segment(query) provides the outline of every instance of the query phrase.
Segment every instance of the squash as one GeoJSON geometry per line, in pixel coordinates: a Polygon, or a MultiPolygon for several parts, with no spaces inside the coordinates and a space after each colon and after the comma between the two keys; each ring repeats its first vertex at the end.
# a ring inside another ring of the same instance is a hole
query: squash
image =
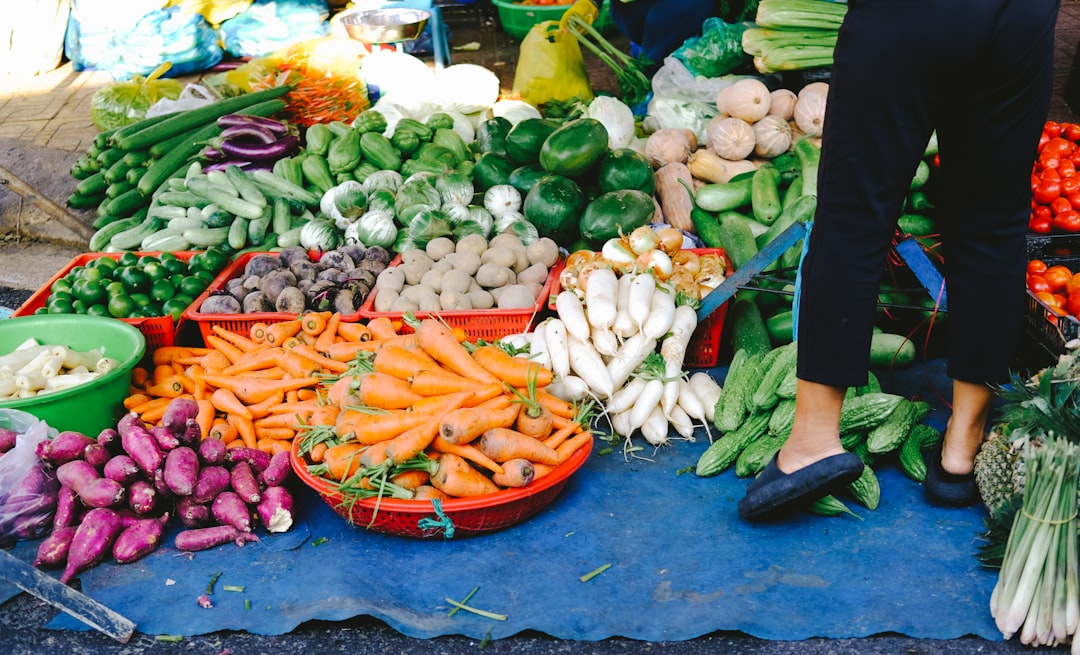
{"type": "Polygon", "coordinates": [[[753,152],[755,144],[754,130],[748,122],[734,116],[711,118],[706,127],[707,146],[721,157],[730,160],[740,160],[745,158],[753,152]]]}
{"type": "Polygon", "coordinates": [[[771,97],[768,87],[761,81],[755,78],[744,78],[737,81],[718,94],[718,110],[729,116],[741,119],[748,123],[754,123],[768,114],[771,103],[771,97]],[[721,100],[724,106],[719,106],[721,100]]]}
{"type": "Polygon", "coordinates": [[[687,163],[688,168],[695,179],[708,183],[726,183],[735,175],[756,170],[757,164],[746,159],[733,161],[722,158],[714,152],[706,148],[702,148],[692,153],[687,163]]]}
{"type": "Polygon", "coordinates": [[[685,164],[692,152],[697,149],[697,139],[695,134],[692,130],[681,128],[661,128],[650,135],[646,141],[645,150],[645,155],[655,170],[669,163],[677,162],[685,164]]]}
{"type": "Polygon", "coordinates": [[[781,88],[775,90],[770,93],[770,106],[768,115],[777,116],[785,120],[791,120],[797,100],[797,96],[795,92],[786,88],[781,88]]]}
{"type": "Polygon", "coordinates": [[[799,91],[793,114],[793,119],[803,133],[809,136],[817,136],[821,135],[824,121],[828,88],[828,84],[824,82],[817,82],[806,85],[799,91]]]}
{"type": "Polygon", "coordinates": [[[752,125],[755,138],[755,144],[754,151],[758,156],[770,159],[784,153],[790,148],[792,141],[791,130],[786,120],[778,116],[768,115],[752,125]]]}
{"type": "Polygon", "coordinates": [[[665,222],[669,225],[685,232],[696,232],[691,217],[691,212],[693,208],[690,191],[693,187],[693,178],[686,164],[679,162],[671,162],[657,169],[654,174],[655,184],[655,194],[659,202],[665,222]],[[685,187],[682,182],[686,183],[685,187]]]}

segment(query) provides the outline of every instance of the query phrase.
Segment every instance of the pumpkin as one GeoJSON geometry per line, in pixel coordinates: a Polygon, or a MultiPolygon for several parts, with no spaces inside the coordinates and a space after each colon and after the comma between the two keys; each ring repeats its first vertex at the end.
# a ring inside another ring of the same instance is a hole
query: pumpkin
{"type": "Polygon", "coordinates": [[[768,115],[777,116],[785,120],[791,120],[797,100],[797,96],[794,91],[786,88],[781,88],[775,90],[770,93],[770,106],[768,115]]]}
{"type": "Polygon", "coordinates": [[[748,123],[754,123],[769,113],[771,98],[768,87],[762,82],[755,78],[744,78],[737,81],[718,94],[718,103],[723,101],[723,107],[718,106],[719,110],[728,116],[736,117],[748,123]]]}
{"type": "Polygon", "coordinates": [[[828,84],[823,82],[814,82],[803,87],[798,94],[792,118],[803,133],[809,136],[817,136],[821,135],[824,121],[828,88],[828,84]]]}
{"type": "Polygon", "coordinates": [[[755,145],[755,139],[753,127],[746,121],[733,116],[723,117],[718,117],[711,118],[706,127],[707,146],[722,158],[733,161],[744,159],[753,152],[755,145]]]}
{"type": "Polygon", "coordinates": [[[752,125],[755,141],[754,151],[758,156],[771,159],[785,152],[790,148],[792,141],[791,131],[787,121],[778,116],[768,115],[752,125]]]}
{"type": "Polygon", "coordinates": [[[697,149],[697,138],[692,130],[681,128],[661,128],[648,136],[645,146],[645,156],[655,170],[669,163],[677,162],[685,164],[692,152],[697,149]]]}

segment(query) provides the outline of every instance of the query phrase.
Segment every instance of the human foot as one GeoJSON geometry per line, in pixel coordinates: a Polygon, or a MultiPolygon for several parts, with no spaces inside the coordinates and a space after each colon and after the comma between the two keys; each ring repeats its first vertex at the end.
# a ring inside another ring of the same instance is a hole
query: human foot
{"type": "Polygon", "coordinates": [[[802,466],[789,472],[782,471],[777,464],[778,457],[774,456],[767,466],[747,488],[747,493],[738,505],[739,516],[747,520],[758,520],[781,514],[797,507],[808,501],[821,497],[852,482],[861,475],[864,465],[861,459],[853,453],[842,452],[830,455],[802,466]]]}

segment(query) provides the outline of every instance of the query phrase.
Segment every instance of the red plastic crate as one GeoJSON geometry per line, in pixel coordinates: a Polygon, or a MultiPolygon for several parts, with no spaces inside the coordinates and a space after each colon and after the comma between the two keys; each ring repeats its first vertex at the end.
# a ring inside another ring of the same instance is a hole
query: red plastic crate
{"type": "MultiPolygon", "coordinates": [[[[241,275],[249,260],[258,254],[277,254],[261,252],[249,252],[241,255],[231,262],[207,288],[185,311],[182,318],[197,325],[204,342],[206,337],[214,333],[213,327],[218,326],[231,332],[247,336],[256,323],[276,323],[297,318],[297,314],[281,312],[261,312],[242,314],[216,314],[202,313],[198,311],[202,303],[211,293],[225,288],[228,281],[241,275]]],[[[352,315],[342,316],[341,320],[345,322],[358,322],[361,316],[360,312],[352,315]]]]}
{"type": "MultiPolygon", "coordinates": [[[[36,310],[47,305],[53,283],[69,274],[76,267],[85,265],[92,260],[104,257],[119,259],[122,253],[84,253],[75,257],[23,303],[13,314],[13,316],[24,316],[33,314],[36,310]]],[[[161,317],[133,318],[118,319],[135,326],[145,337],[148,349],[174,345],[179,328],[184,318],[175,323],[169,315],[161,317]]],[[[179,260],[188,261],[197,253],[194,251],[173,252],[179,260]]],[[[138,251],[136,255],[161,256],[161,252],[150,252],[138,251]]]]}
{"type": "MultiPolygon", "coordinates": [[[[471,342],[481,339],[487,341],[494,341],[506,336],[530,331],[537,323],[540,316],[548,304],[550,296],[558,283],[558,276],[566,262],[561,260],[553,266],[534,306],[526,309],[506,309],[443,311],[436,314],[451,327],[463,329],[471,342]]],[[[373,309],[377,292],[374,288],[360,308],[360,316],[368,320],[380,317],[385,317],[395,321],[401,321],[404,315],[399,312],[378,312],[373,309]]],[[[412,312],[419,319],[427,318],[437,313],[423,312],[412,312]]],[[[402,262],[399,254],[390,263],[390,267],[397,266],[402,262]]],[[[403,326],[400,331],[407,333],[413,330],[407,326],[403,326]]]]}

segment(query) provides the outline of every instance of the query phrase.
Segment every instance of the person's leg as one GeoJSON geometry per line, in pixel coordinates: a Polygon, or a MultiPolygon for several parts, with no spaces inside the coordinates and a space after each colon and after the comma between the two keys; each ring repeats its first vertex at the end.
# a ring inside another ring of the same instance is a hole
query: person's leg
{"type": "Polygon", "coordinates": [[[789,438],[778,455],[776,465],[782,471],[789,472],[799,469],[830,456],[845,452],[839,441],[839,416],[845,393],[845,389],[803,380],[797,381],[795,420],[793,427],[793,433],[798,428],[798,436],[794,439],[789,438]]]}
{"type": "Polygon", "coordinates": [[[987,423],[995,395],[994,391],[989,385],[953,380],[953,407],[946,431],[946,438],[942,450],[941,468],[946,472],[955,475],[963,475],[973,472],[975,456],[984,438],[987,423]]]}

